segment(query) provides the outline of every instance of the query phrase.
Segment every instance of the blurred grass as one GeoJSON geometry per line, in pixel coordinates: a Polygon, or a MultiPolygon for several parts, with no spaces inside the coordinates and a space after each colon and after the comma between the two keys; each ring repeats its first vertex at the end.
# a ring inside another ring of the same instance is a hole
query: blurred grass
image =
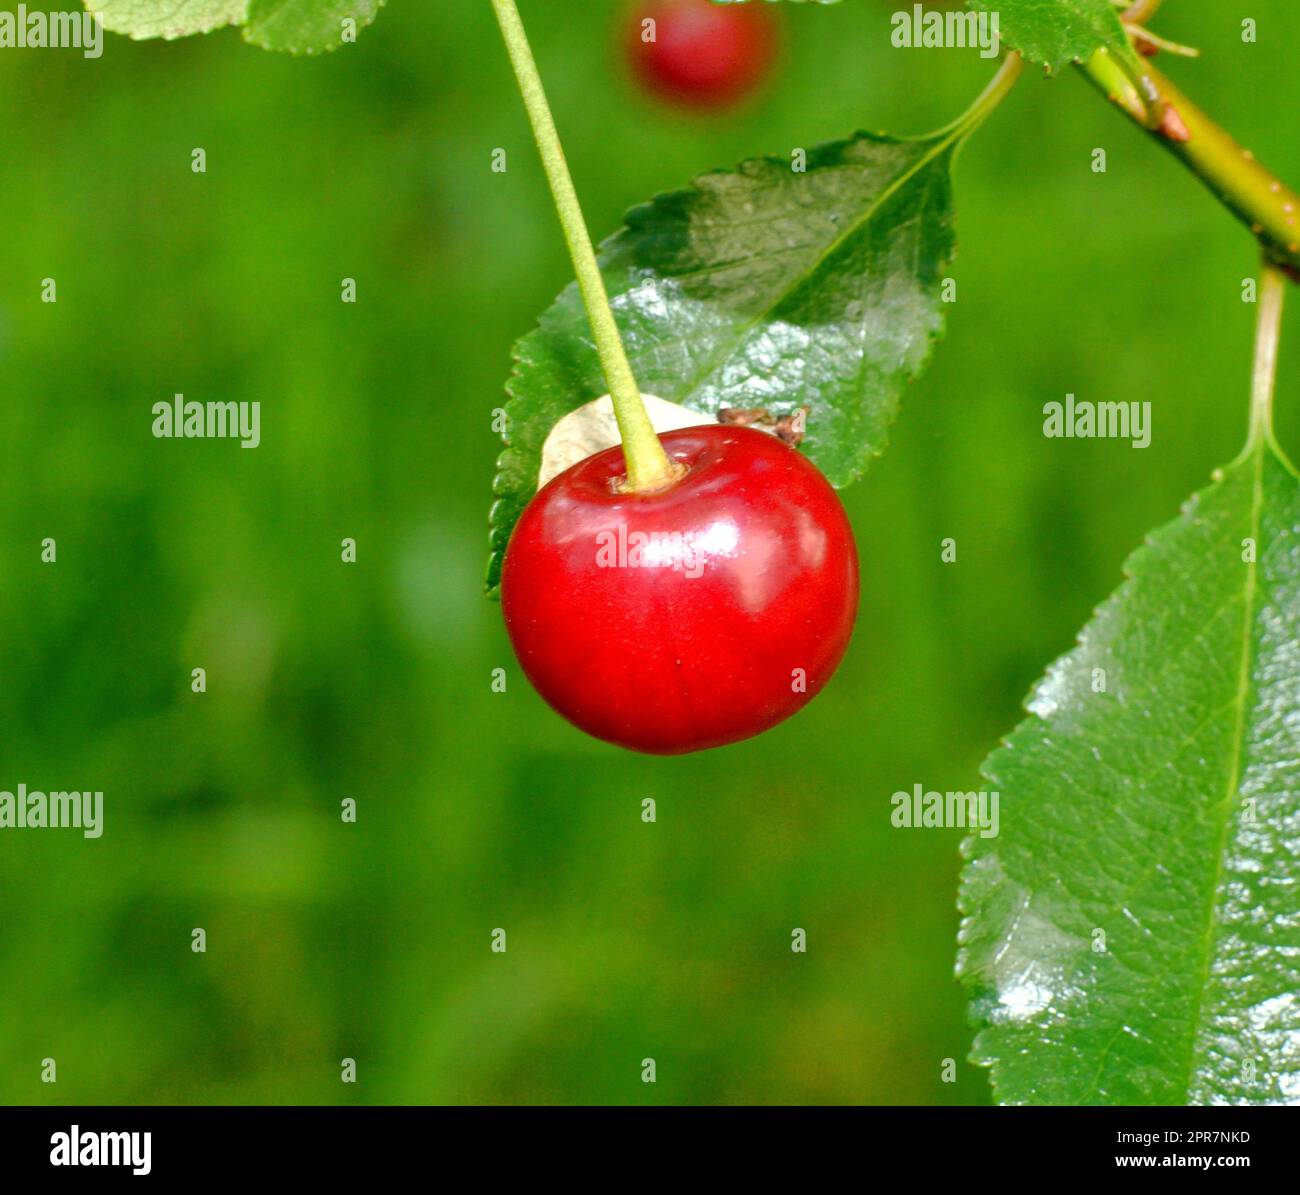
{"type": "MultiPolygon", "coordinates": [[[[952,970],[957,833],[891,830],[888,796],[901,787],[976,788],[978,760],[1016,720],[1025,690],[1119,580],[1122,559],[1238,448],[1244,433],[1251,316],[1239,284],[1256,266],[1249,239],[1186,175],[1073,78],[1026,78],[958,162],[959,299],[931,370],[909,393],[890,450],[846,496],[865,568],[860,629],[836,683],[799,718],[756,741],[690,759],[643,759],[588,741],[546,710],[515,669],[496,608],[480,598],[486,519],[508,350],[568,278],[568,266],[488,4],[392,1],[355,48],[312,61],[262,54],[228,33],[168,45],[109,39],[99,62],[71,52],[0,50],[0,433],[8,466],[0,472],[0,785],[104,789],[107,830],[97,843],[66,833],[0,834],[0,1100],[7,1102],[985,1102],[952,970]],[[263,446],[152,440],[150,404],[173,395],[263,403],[263,446]],[[1043,439],[1041,406],[1064,395],[1154,404],[1153,447],[1043,439]],[[339,1085],[342,1057],[358,1059],[359,1084],[339,1085]],[[38,562],[42,537],[58,539],[58,565],[38,562]],[[339,303],[341,278],[358,279],[359,303],[339,303]],[[358,539],[358,564],[339,563],[343,536],[358,539]],[[808,954],[790,953],[792,927],[808,930],[808,954]],[[58,1085],[38,1081],[44,1057],[58,1060],[58,1085]],[[192,927],[207,928],[208,953],[189,952],[192,927]],[[208,668],[209,693],[189,692],[195,666],[208,668]],[[508,693],[490,692],[492,668],[509,669],[508,693]],[[1092,147],[1108,149],[1109,172],[1090,172],[1092,147]],[[58,304],[38,301],[44,277],[58,280],[58,304]],[[360,803],[355,827],[337,816],[346,796],[360,803]],[[509,931],[507,954],[488,951],[495,926],[509,931]],[[959,562],[940,564],[939,541],[952,536],[959,562]],[[639,1082],[643,1057],[658,1062],[656,1086],[639,1082]],[[658,824],[641,824],[642,798],[658,801],[658,824]],[[207,174],[190,173],[193,147],[207,150],[207,174]],[[959,1060],[957,1083],[940,1081],[944,1058],[959,1060]],[[493,148],[507,149],[508,172],[490,171],[493,148]]],[[[785,12],[787,50],[777,83],[761,101],[733,116],[687,119],[635,95],[612,48],[622,3],[523,6],[593,231],[612,231],[625,208],[713,166],[871,128],[922,132],[961,111],[991,69],[973,53],[891,50],[885,2],[785,12]]],[[[1205,59],[1169,69],[1284,177],[1300,179],[1294,6],[1258,0],[1259,44],[1241,44],[1237,17],[1215,6],[1167,4],[1160,32],[1203,46],[1205,59]]],[[[1279,419],[1283,442],[1297,446],[1296,340],[1284,351],[1279,419]]]]}

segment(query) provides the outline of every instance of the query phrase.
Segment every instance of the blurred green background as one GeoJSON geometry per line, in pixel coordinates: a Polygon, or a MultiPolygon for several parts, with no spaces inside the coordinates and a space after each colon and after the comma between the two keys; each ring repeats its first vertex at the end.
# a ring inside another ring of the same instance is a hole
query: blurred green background
{"type": "MultiPolygon", "coordinates": [[[[1256,264],[1249,237],[1194,182],[1076,78],[1027,75],[958,160],[959,298],[931,369],[909,392],[889,451],[845,498],[859,537],[864,579],[859,631],[836,681],[805,713],[756,741],[685,759],[641,758],[588,740],[544,707],[514,666],[497,607],[481,597],[486,517],[510,347],[567,281],[570,270],[487,0],[393,0],[355,47],[311,61],[261,53],[230,32],[164,45],[110,37],[98,62],[71,51],[0,51],[0,787],[104,789],[105,836],[89,843],[73,831],[0,832],[0,1100],[7,1102],[987,1102],[952,970],[959,832],[891,829],[889,795],[901,788],[976,788],[979,759],[1016,722],[1026,689],[1120,580],[1123,558],[1243,441],[1252,314],[1239,289],[1256,264]],[[1153,446],[1043,439],[1041,405],[1070,391],[1085,399],[1153,402],[1153,446]],[[152,439],[150,405],[173,395],[262,403],[262,446],[152,439]],[[341,1058],[357,1059],[358,1083],[340,1084],[341,1058]],[[357,538],[358,563],[340,563],[342,537],[357,538]],[[359,801],[357,825],[339,821],[343,797],[359,801]],[[340,303],[342,278],[357,278],[359,302],[340,303]],[[207,929],[207,954],[190,952],[191,928],[207,929]],[[808,954],[790,952],[792,928],[807,929],[808,954]],[[958,563],[940,563],[942,538],[957,539],[958,563]],[[57,565],[38,558],[45,536],[58,540],[57,565]],[[641,823],[642,798],[658,801],[658,824],[641,823]],[[493,928],[508,930],[508,953],[489,951],[493,928]],[[202,666],[210,691],[190,692],[190,669],[202,666]],[[494,667],[509,669],[507,693],[490,691],[494,667]],[[1095,146],[1109,150],[1108,173],[1091,172],[1095,146]],[[207,174],[190,172],[192,148],[207,150],[207,174]],[[57,279],[57,304],[39,301],[44,277],[57,279]],[[57,1059],[57,1085],[39,1081],[45,1057],[57,1059]],[[658,1083],[640,1082],[644,1057],[657,1059],[658,1083]]],[[[992,71],[974,52],[892,50],[889,2],[784,7],[784,62],[765,97],[731,116],[687,117],[638,95],[614,46],[629,5],[605,0],[522,0],[592,230],[611,232],[627,207],[710,168],[867,128],[919,133],[958,114],[992,71]]],[[[1286,178],[1300,179],[1298,13],[1288,0],[1256,0],[1259,44],[1242,44],[1235,6],[1168,2],[1156,28],[1206,52],[1165,68],[1286,178]]],[[[1280,437],[1298,445],[1295,337],[1282,361],[1280,437]]]]}

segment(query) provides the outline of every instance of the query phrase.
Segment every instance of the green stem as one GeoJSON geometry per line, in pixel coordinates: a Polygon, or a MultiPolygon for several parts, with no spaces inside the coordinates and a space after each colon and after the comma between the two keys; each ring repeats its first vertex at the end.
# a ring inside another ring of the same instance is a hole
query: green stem
{"type": "Polygon", "coordinates": [[[932,137],[948,133],[957,133],[964,137],[975,130],[1000,103],[1021,75],[1023,68],[1023,59],[1019,53],[1010,52],[1003,59],[993,77],[980,94],[964,112],[951,123],[935,131],[932,137]]]}
{"type": "Polygon", "coordinates": [[[969,129],[975,129],[997,107],[1019,78],[1023,70],[1023,59],[1018,52],[1010,52],[1003,59],[990,82],[960,120],[969,129]]]}
{"type": "Polygon", "coordinates": [[[1252,389],[1250,430],[1247,450],[1260,447],[1273,439],[1272,414],[1281,320],[1286,288],[1286,279],[1281,269],[1265,259],[1258,298],[1258,309],[1252,389]]]}
{"type": "Polygon", "coordinates": [[[634,491],[660,488],[677,477],[677,470],[665,452],[646,411],[613,315],[599,266],[535,62],[514,0],[492,0],[565,236],[619,428],[627,470],[627,490],[634,491]]]}
{"type": "Polygon", "coordinates": [[[1082,72],[1110,99],[1186,165],[1259,239],[1270,261],[1288,268],[1294,276],[1300,269],[1300,196],[1265,167],[1149,63],[1145,69],[1158,98],[1155,111],[1108,52],[1102,49],[1081,65],[1082,72]]]}

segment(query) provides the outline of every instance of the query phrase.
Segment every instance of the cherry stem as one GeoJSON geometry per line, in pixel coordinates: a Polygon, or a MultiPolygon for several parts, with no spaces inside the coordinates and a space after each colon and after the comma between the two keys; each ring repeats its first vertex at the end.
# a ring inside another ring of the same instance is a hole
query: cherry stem
{"type": "Polygon", "coordinates": [[[1192,102],[1170,80],[1148,63],[1142,68],[1156,98],[1154,103],[1145,98],[1109,52],[1102,48],[1081,65],[1081,70],[1106,96],[1184,163],[1259,239],[1269,260],[1290,268],[1294,277],[1300,269],[1300,197],[1192,102]]]}
{"type": "Polygon", "coordinates": [[[1257,448],[1273,440],[1272,415],[1281,321],[1287,281],[1283,270],[1265,257],[1259,295],[1252,389],[1251,419],[1248,448],[1257,448]]]}
{"type": "Polygon", "coordinates": [[[622,341],[541,80],[514,0],[492,0],[569,250],[615,414],[627,468],[627,490],[634,491],[659,488],[671,482],[677,474],[650,421],[622,341]]]}

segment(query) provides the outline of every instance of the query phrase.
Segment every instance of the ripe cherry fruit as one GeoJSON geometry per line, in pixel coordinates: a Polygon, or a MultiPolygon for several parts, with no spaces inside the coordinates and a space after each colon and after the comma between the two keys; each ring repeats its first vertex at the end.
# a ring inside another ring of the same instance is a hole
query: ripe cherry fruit
{"type": "Polygon", "coordinates": [[[752,93],[766,78],[774,61],[777,45],[776,20],[761,0],[721,6],[706,0],[642,0],[633,6],[627,45],[633,68],[645,86],[658,95],[692,107],[707,109],[725,107],[752,93]]]}
{"type": "Polygon", "coordinates": [[[796,712],[826,684],[844,654],[854,624],[858,594],[858,563],[851,528],[838,498],[823,476],[801,453],[773,436],[739,426],[702,426],[667,432],[660,438],[665,450],[684,472],[673,484],[650,492],[623,492],[625,461],[619,446],[590,456],[552,479],[529,503],[511,537],[503,565],[502,598],[507,630],[525,672],[542,696],[560,713],[593,736],[636,750],[669,755],[718,746],[756,735],[796,712]]]}

